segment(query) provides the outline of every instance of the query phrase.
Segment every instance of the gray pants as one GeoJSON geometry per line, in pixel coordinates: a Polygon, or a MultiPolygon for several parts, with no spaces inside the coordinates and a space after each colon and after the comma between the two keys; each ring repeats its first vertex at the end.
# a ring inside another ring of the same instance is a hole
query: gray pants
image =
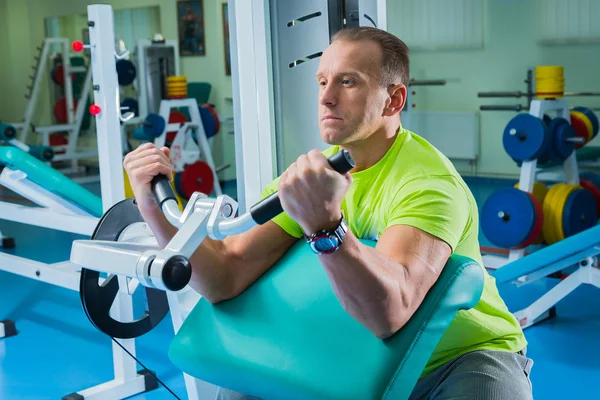
{"type": "MultiPolygon", "coordinates": [[[[409,400],[431,399],[438,400],[454,399],[495,400],[532,400],[532,386],[529,376],[533,361],[525,355],[525,351],[515,353],[496,351],[474,351],[461,356],[443,365],[430,375],[418,381],[409,400]]],[[[258,397],[245,395],[225,389],[219,387],[215,400],[262,400],[258,397]]]]}

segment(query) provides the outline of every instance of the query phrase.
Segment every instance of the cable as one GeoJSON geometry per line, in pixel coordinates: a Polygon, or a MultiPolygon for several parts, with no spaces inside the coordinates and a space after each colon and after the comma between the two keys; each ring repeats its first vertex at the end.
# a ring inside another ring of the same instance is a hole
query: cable
{"type": "Polygon", "coordinates": [[[161,385],[173,395],[177,400],[181,400],[172,390],[157,377],[155,373],[151,371],[134,356],[122,345],[113,337],[110,338],[139,364],[143,369],[153,376],[160,385],[161,385]]]}

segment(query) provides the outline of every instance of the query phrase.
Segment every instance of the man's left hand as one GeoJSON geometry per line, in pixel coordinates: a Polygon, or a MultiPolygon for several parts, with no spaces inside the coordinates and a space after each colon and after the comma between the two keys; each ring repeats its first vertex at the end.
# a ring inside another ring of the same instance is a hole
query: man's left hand
{"type": "Polygon", "coordinates": [[[312,150],[307,154],[302,155],[281,175],[278,190],[282,206],[285,212],[301,226],[307,235],[323,229],[332,229],[336,227],[341,219],[341,204],[352,182],[350,173],[340,174],[331,167],[326,157],[319,150],[312,150]]]}

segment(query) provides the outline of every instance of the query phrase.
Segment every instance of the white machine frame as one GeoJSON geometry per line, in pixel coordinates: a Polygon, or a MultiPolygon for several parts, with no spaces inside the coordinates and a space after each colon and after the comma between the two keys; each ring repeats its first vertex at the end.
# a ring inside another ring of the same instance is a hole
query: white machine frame
{"type": "MultiPolygon", "coordinates": [[[[68,144],[64,146],[52,146],[56,152],[53,161],[71,161],[71,166],[60,171],[64,173],[79,173],[82,169],[78,163],[81,158],[92,158],[98,155],[96,148],[78,148],[79,136],[87,101],[91,88],[92,73],[91,68],[72,66],[70,62],[70,41],[66,38],[45,38],[36,65],[36,71],[34,76],[23,122],[11,123],[19,132],[18,139],[21,143],[26,144],[28,138],[32,120],[39,97],[39,92],[48,60],[51,46],[59,45],[61,50],[67,114],[67,123],[44,126],[36,126],[34,132],[41,134],[41,145],[50,146],[49,136],[57,132],[67,132],[68,144]],[[78,107],[74,111],[73,102],[73,89],[70,75],[76,72],[85,72],[86,75],[83,88],[78,100],[78,107]]],[[[79,179],[78,182],[98,181],[98,177],[89,177],[85,179],[79,179]]]]}
{"type": "MultiPolygon", "coordinates": [[[[117,75],[114,60],[115,55],[112,6],[106,5],[89,5],[87,18],[94,23],[90,30],[90,45],[86,46],[92,51],[91,63],[94,79],[94,102],[102,110],[96,117],[98,144],[103,212],[107,211],[111,206],[125,198],[121,145],[119,123],[122,118],[120,111],[117,75]]],[[[8,203],[0,203],[0,218],[19,222],[91,236],[99,220],[65,200],[28,180],[25,173],[5,168],[0,177],[0,183],[39,204],[41,208],[26,207],[8,203]]],[[[138,372],[136,361],[121,349],[116,343],[112,343],[114,379],[76,393],[86,399],[110,399],[127,398],[146,391],[146,376],[138,372]]],[[[72,290],[79,291],[80,268],[69,261],[47,264],[7,254],[0,253],[0,268],[6,271],[72,290]]],[[[174,326],[176,331],[199,297],[189,289],[169,299],[174,326]]],[[[126,291],[120,293],[111,310],[111,315],[122,320],[131,320],[133,316],[133,305],[131,296],[126,291]]],[[[198,400],[198,381],[186,375],[189,399],[198,400]]],[[[118,339],[119,343],[135,356],[135,341],[131,339],[118,339]]],[[[0,322],[0,333],[5,334],[5,326],[0,322]]]]}

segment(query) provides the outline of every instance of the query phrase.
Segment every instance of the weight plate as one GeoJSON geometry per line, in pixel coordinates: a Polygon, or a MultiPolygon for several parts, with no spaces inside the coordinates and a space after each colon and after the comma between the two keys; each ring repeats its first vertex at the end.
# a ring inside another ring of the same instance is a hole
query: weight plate
{"type": "Polygon", "coordinates": [[[214,185],[214,180],[213,171],[207,163],[203,161],[198,161],[194,163],[186,165],[180,176],[180,181],[177,186],[181,188],[181,190],[177,190],[185,199],[189,199],[194,192],[200,192],[209,195],[212,193],[214,185]]]}
{"type": "Polygon", "coordinates": [[[593,194],[589,190],[581,189],[577,189],[571,192],[565,204],[562,222],[564,238],[572,236],[596,225],[598,218],[597,204],[593,194]]]}
{"type": "Polygon", "coordinates": [[[523,244],[530,236],[535,227],[536,219],[536,213],[535,206],[528,193],[514,188],[502,188],[494,193],[487,199],[482,208],[481,225],[483,233],[490,242],[499,247],[504,248],[514,248],[523,244]]]}
{"type": "Polygon", "coordinates": [[[564,215],[567,201],[570,195],[580,187],[575,185],[563,184],[561,190],[558,194],[555,200],[555,215],[556,217],[555,224],[557,236],[557,241],[564,240],[565,238],[563,223],[564,221],[564,215]]]}
{"type": "Polygon", "coordinates": [[[575,111],[571,111],[570,114],[571,125],[575,131],[576,137],[582,138],[586,141],[582,143],[575,143],[575,149],[578,149],[584,146],[589,140],[589,133],[585,121],[581,117],[582,113],[575,111]]]}
{"type": "MultiPolygon", "coordinates": [[[[102,332],[114,338],[129,339],[139,337],[147,333],[160,323],[167,314],[169,310],[166,292],[159,290],[138,285],[137,290],[145,290],[147,311],[140,317],[134,316],[133,321],[125,322],[115,320],[110,314],[110,310],[119,293],[119,285],[117,276],[112,276],[99,284],[100,273],[82,267],[80,278],[80,297],[84,311],[92,324],[102,332]]],[[[143,221],[134,199],[126,199],[114,205],[101,218],[91,238],[93,240],[117,241],[122,231],[128,226],[134,223],[143,221]]]]}
{"type": "Polygon", "coordinates": [[[529,161],[540,157],[548,149],[550,142],[550,135],[548,135],[546,126],[543,121],[529,114],[519,114],[510,120],[504,129],[503,138],[503,145],[505,150],[513,160],[520,161],[529,161]]]}
{"type": "Polygon", "coordinates": [[[527,193],[531,200],[534,206],[535,210],[535,221],[534,226],[530,234],[526,240],[519,246],[516,248],[525,248],[531,245],[535,244],[539,244],[538,241],[541,235],[543,226],[543,213],[542,206],[538,199],[531,193],[527,193]]]}
{"type": "Polygon", "coordinates": [[[589,181],[595,185],[596,187],[600,189],[600,174],[599,174],[592,172],[583,172],[581,173],[580,174],[580,179],[584,179],[589,181]]]}
{"type": "Polygon", "coordinates": [[[561,184],[556,184],[551,187],[547,195],[546,196],[542,206],[543,207],[544,221],[542,233],[547,244],[551,244],[557,242],[556,223],[555,209],[554,205],[555,203],[554,199],[556,198],[557,194],[561,189],[561,184]]]}
{"type": "Polygon", "coordinates": [[[557,162],[564,162],[573,152],[575,148],[575,143],[567,139],[573,139],[576,135],[574,129],[566,119],[562,118],[554,118],[561,121],[554,126],[553,135],[552,134],[553,141],[552,145],[554,154],[557,158],[557,162]]]}
{"type": "Polygon", "coordinates": [[[136,78],[137,73],[135,65],[129,60],[122,59],[117,61],[116,66],[117,73],[118,77],[118,82],[120,86],[127,86],[133,83],[136,78]]]}
{"type": "MultiPolygon", "coordinates": [[[[62,97],[54,104],[54,115],[56,119],[59,123],[64,124],[68,123],[67,107],[66,102],[66,97],[62,97]]],[[[73,109],[74,115],[77,108],[77,100],[73,99],[73,109]]]]}
{"type": "Polygon", "coordinates": [[[594,135],[593,128],[593,126],[589,118],[583,113],[579,111],[575,110],[574,109],[571,113],[577,116],[580,121],[584,124],[585,128],[586,137],[588,142],[592,140],[594,135]]]}
{"type": "MultiPolygon", "coordinates": [[[[540,208],[539,212],[541,216],[539,221],[541,225],[540,226],[540,232],[537,237],[532,244],[539,244],[543,243],[544,239],[543,232],[542,227],[543,229],[543,204],[546,196],[548,192],[548,188],[543,182],[535,181],[533,187],[532,194],[535,199],[537,199],[540,208]]],[[[520,184],[518,182],[513,186],[518,189],[520,184]]],[[[536,218],[536,223],[538,221],[536,218]]]]}
{"type": "Polygon", "coordinates": [[[216,113],[213,108],[209,105],[202,105],[204,106],[199,106],[200,114],[202,121],[205,133],[207,138],[213,137],[220,129],[220,125],[218,117],[216,113]]]}
{"type": "Polygon", "coordinates": [[[580,179],[580,185],[585,189],[591,192],[596,202],[596,207],[598,216],[600,217],[600,188],[590,181],[584,179],[580,179]]]}
{"type": "Polygon", "coordinates": [[[144,132],[148,141],[152,141],[161,135],[165,129],[166,123],[163,117],[158,114],[151,113],[147,115],[143,124],[144,132]]]}
{"type": "Polygon", "coordinates": [[[599,131],[600,125],[599,119],[596,113],[592,110],[588,108],[584,107],[574,107],[573,110],[575,111],[579,111],[586,115],[592,124],[593,134],[592,136],[595,137],[597,136],[599,131]]]}

